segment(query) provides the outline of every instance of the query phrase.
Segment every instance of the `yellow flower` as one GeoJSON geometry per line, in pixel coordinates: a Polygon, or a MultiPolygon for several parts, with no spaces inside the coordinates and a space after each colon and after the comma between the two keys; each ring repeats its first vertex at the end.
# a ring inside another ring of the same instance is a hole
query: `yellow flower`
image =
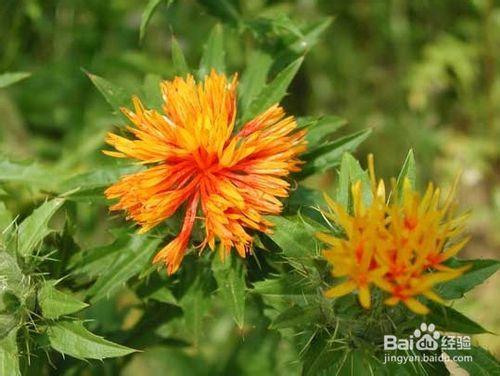
{"type": "Polygon", "coordinates": [[[129,128],[131,139],[111,133],[107,135],[107,142],[117,150],[104,152],[108,155],[120,158],[132,158],[149,167],[145,171],[126,176],[106,190],[106,198],[119,200],[110,210],[123,210],[142,227],[140,232],[146,232],[171,216],[177,211],[184,210],[184,220],[179,235],[158,252],[153,262],[165,262],[169,274],[174,273],[179,267],[189,244],[192,230],[196,220],[204,222],[205,238],[199,248],[207,246],[214,250],[216,239],[220,240],[222,258],[234,247],[243,258],[249,250],[253,239],[248,230],[268,232],[272,224],[263,216],[282,212],[282,204],[279,199],[287,197],[290,185],[286,179],[292,171],[298,171],[301,163],[297,158],[298,154],[305,150],[304,131],[297,131],[297,124],[292,116],[286,117],[284,110],[276,104],[242,126],[239,130],[235,130],[237,77],[233,77],[229,82],[225,76],[212,71],[201,83],[196,83],[192,76],[162,82],[163,113],[150,109],[145,109],[138,98],[133,97],[134,111],[121,109],[135,126],[129,128]]]}
{"type": "Polygon", "coordinates": [[[438,302],[443,301],[432,289],[436,284],[456,278],[468,267],[454,269],[442,264],[464,247],[468,239],[457,241],[453,240],[463,231],[465,216],[453,218],[450,209],[454,195],[454,187],[444,204],[440,207],[440,190],[429,185],[423,197],[417,192],[413,190],[408,179],[404,180],[402,197],[398,197],[394,185],[391,200],[387,202],[383,180],[376,182],[373,159],[370,154],[369,160],[372,200],[367,206],[363,202],[361,180],[354,183],[351,188],[353,203],[353,213],[349,214],[341,205],[326,196],[327,203],[332,212],[325,214],[343,228],[346,237],[336,237],[322,232],[316,235],[330,247],[324,251],[324,256],[332,267],[332,276],[343,277],[344,281],[326,291],[324,295],[331,298],[341,296],[358,290],[360,304],[367,309],[371,305],[370,288],[373,285],[391,294],[384,302],[389,305],[395,305],[402,302],[415,313],[424,314],[428,313],[428,308],[415,298],[420,295],[438,302]]]}

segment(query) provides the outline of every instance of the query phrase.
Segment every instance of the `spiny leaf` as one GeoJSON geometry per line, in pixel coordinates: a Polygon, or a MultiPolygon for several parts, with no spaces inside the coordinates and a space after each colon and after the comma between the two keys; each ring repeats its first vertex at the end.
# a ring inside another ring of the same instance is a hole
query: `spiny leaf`
{"type": "Polygon", "coordinates": [[[298,217],[284,218],[286,217],[272,217],[272,222],[274,223],[273,232],[269,236],[282,250],[285,256],[296,262],[309,264],[313,262],[312,258],[317,255],[318,247],[314,234],[319,230],[298,217]]]}
{"type": "Polygon", "coordinates": [[[413,151],[414,150],[410,149],[406,157],[397,179],[396,187],[397,197],[401,198],[403,193],[403,188],[404,182],[407,177],[410,183],[412,188],[415,188],[416,180],[416,166],[413,151]]]}
{"type": "Polygon", "coordinates": [[[57,321],[49,326],[47,330],[48,339],[52,348],[61,353],[80,359],[100,359],[124,356],[136,351],[136,350],[109,341],[92,333],[86,329],[81,321],[57,321]]]}
{"type": "Polygon", "coordinates": [[[198,75],[200,79],[202,79],[211,72],[212,68],[219,73],[225,73],[225,64],[224,60],[225,56],[224,48],[224,44],[223,27],[218,23],[212,30],[208,40],[204,47],[204,49],[200,64],[198,75]]]}
{"type": "Polygon", "coordinates": [[[430,308],[431,312],[428,316],[430,322],[433,322],[443,330],[448,331],[467,334],[475,334],[488,333],[488,331],[478,324],[454,309],[450,307],[437,304],[438,303],[430,302],[426,305],[430,308]]]}
{"type": "Polygon", "coordinates": [[[48,227],[48,223],[57,210],[61,207],[65,200],[61,198],[56,198],[43,204],[38,208],[34,210],[32,214],[23,221],[18,228],[17,251],[23,257],[30,256],[36,248],[41,242],[51,231],[48,227]]]}
{"type": "Polygon", "coordinates": [[[324,172],[327,170],[336,166],[340,163],[342,155],[346,152],[351,152],[368,137],[372,130],[367,129],[346,136],[318,147],[305,153],[302,158],[306,163],[302,171],[297,174],[300,178],[304,178],[312,174],[324,172]]]}
{"type": "Polygon", "coordinates": [[[249,108],[244,117],[243,122],[248,120],[268,109],[272,105],[279,103],[286,93],[287,89],[298,71],[303,61],[303,57],[300,57],[285,68],[279,73],[276,76],[269,84],[265,86],[249,106],[249,108]]]}
{"type": "Polygon", "coordinates": [[[320,314],[318,307],[313,306],[307,307],[303,307],[299,305],[293,305],[293,306],[282,312],[271,322],[270,328],[275,329],[279,329],[296,327],[304,328],[308,326],[312,323],[317,322],[320,314]]]}
{"type": "Polygon", "coordinates": [[[155,11],[162,2],[165,1],[168,8],[173,2],[173,0],[149,0],[149,1],[143,13],[141,18],[140,33],[140,42],[142,42],[144,38],[146,31],[148,25],[151,18],[155,11]]]}
{"type": "Polygon", "coordinates": [[[467,270],[461,276],[454,280],[441,284],[437,289],[440,296],[445,299],[458,299],[464,296],[464,294],[483,282],[497,271],[500,267],[500,261],[496,260],[476,259],[478,260],[461,260],[455,259],[450,262],[450,266],[456,268],[467,265],[471,265],[471,267],[467,270]]]}
{"type": "Polygon", "coordinates": [[[14,162],[0,157],[0,181],[23,183],[28,184],[32,187],[42,188],[51,191],[54,184],[54,174],[52,173],[46,168],[34,162],[14,162]]]}
{"type": "Polygon", "coordinates": [[[118,114],[121,108],[129,105],[132,96],[123,88],[114,84],[103,78],[99,76],[92,74],[88,72],[85,72],[92,82],[110,105],[118,114]]]}
{"type": "Polygon", "coordinates": [[[467,371],[470,376],[483,376],[500,375],[500,365],[497,359],[493,355],[483,348],[476,346],[472,346],[471,349],[465,350],[448,350],[444,351],[451,357],[455,357],[455,361],[459,366],[459,367],[467,371]],[[472,361],[466,360],[465,356],[472,356],[472,361]]]}
{"type": "Polygon", "coordinates": [[[218,292],[231,312],[236,323],[241,329],[244,323],[245,307],[245,292],[246,288],[245,281],[245,270],[244,265],[241,259],[230,254],[224,261],[220,261],[220,257],[214,257],[213,264],[213,271],[218,287],[218,292]]]}
{"type": "Polygon", "coordinates": [[[345,208],[349,210],[352,206],[351,193],[351,186],[358,181],[362,181],[363,201],[367,206],[372,200],[372,194],[370,186],[370,181],[367,173],[353,156],[348,153],[345,153],[342,158],[339,175],[339,179],[337,191],[336,200],[338,202],[345,208]]]}
{"type": "Polygon", "coordinates": [[[55,286],[57,282],[52,280],[44,281],[38,293],[38,301],[44,317],[50,319],[55,319],[61,316],[77,312],[87,307],[89,305],[70,295],[62,292],[56,289],[55,286]]]}
{"type": "Polygon", "coordinates": [[[154,239],[139,235],[134,235],[129,243],[116,258],[110,267],[103,272],[92,287],[88,291],[88,295],[92,297],[91,302],[93,303],[116,292],[119,288],[131,278],[138,274],[148,265],[160,242],[160,239],[154,239]]]}
{"type": "Polygon", "coordinates": [[[250,104],[261,91],[266,83],[267,75],[273,62],[272,57],[267,53],[260,51],[253,51],[249,57],[247,67],[242,75],[241,81],[239,85],[240,102],[239,107],[243,117],[250,104]]]}
{"type": "Polygon", "coordinates": [[[121,176],[139,171],[143,168],[142,167],[136,166],[117,166],[110,167],[102,167],[96,168],[91,171],[72,176],[63,181],[60,185],[59,192],[69,192],[65,197],[71,200],[100,200],[104,199],[104,189],[117,181],[121,176]]]}
{"type": "Polygon", "coordinates": [[[0,340],[0,375],[21,376],[19,365],[19,358],[17,345],[16,340],[17,334],[15,330],[10,332],[10,334],[4,338],[0,340]]]}
{"type": "Polygon", "coordinates": [[[32,73],[24,72],[13,72],[9,73],[4,73],[0,75],[0,89],[7,87],[15,83],[25,79],[29,77],[32,73]]]}
{"type": "Polygon", "coordinates": [[[172,60],[175,72],[178,76],[183,76],[187,75],[190,71],[189,67],[186,61],[183,51],[176,38],[172,35],[171,44],[171,48],[172,60]]]}
{"type": "Polygon", "coordinates": [[[330,115],[317,118],[315,117],[303,117],[297,119],[298,123],[300,129],[307,129],[306,139],[308,143],[308,148],[312,149],[319,146],[324,143],[328,142],[330,137],[334,132],[347,123],[346,119],[336,116],[330,115]]]}

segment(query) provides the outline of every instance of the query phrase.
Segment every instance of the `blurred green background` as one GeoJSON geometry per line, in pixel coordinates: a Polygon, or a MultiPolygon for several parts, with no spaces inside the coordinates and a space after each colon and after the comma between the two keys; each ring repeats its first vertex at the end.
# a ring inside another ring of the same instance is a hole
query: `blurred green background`
{"type": "MultiPolygon", "coordinates": [[[[136,0],[1,0],[0,5],[0,72],[24,71],[33,73],[29,78],[0,92],[0,152],[16,160],[32,159],[60,169],[87,170],[94,165],[112,163],[100,153],[105,133],[122,120],[114,115],[83,71],[99,74],[137,94],[154,74],[168,79],[174,73],[170,58],[171,36],[175,35],[191,64],[196,66],[208,33],[217,22],[224,24],[228,71],[239,71],[252,62],[251,52],[256,46],[278,50],[283,41],[301,34],[308,26],[335,19],[313,46],[298,43],[295,53],[307,53],[305,62],[294,81],[284,104],[289,112],[296,115],[335,114],[348,120],[345,132],[370,127],[374,131],[356,155],[363,161],[369,151],[375,154],[379,175],[388,178],[396,173],[408,149],[414,149],[422,181],[431,180],[446,188],[458,172],[462,171],[459,193],[460,210],[471,210],[470,231],[472,240],[462,255],[475,258],[500,257],[500,3],[490,0],[417,0],[336,1],[192,0],[160,3],[152,17],[141,44],[139,37],[141,16],[148,2],[136,0]]],[[[497,305],[500,280],[496,277],[469,294],[460,305],[461,310],[494,332],[500,332],[500,318],[497,305]]],[[[81,227],[77,233],[80,243],[88,245],[105,235],[106,206],[92,207],[81,203],[78,213],[81,227]]],[[[32,205],[40,193],[21,189],[8,203],[14,212],[22,212],[32,205]]],[[[334,188],[336,176],[334,171],[309,182],[325,191],[334,188]]],[[[476,339],[494,353],[500,355],[500,343],[492,334],[476,339]]],[[[290,55],[283,53],[283,65],[290,55]]]]}

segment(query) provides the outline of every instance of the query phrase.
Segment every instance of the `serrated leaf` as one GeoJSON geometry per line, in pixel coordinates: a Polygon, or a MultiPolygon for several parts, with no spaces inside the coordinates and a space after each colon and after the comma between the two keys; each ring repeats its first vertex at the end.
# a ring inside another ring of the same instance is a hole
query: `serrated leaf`
{"type": "Polygon", "coordinates": [[[273,320],[270,326],[271,329],[279,329],[296,327],[297,326],[303,329],[308,326],[312,323],[317,322],[320,315],[319,307],[311,306],[307,307],[303,307],[299,305],[293,305],[293,306],[282,312],[273,320]]]}
{"type": "Polygon", "coordinates": [[[273,105],[279,103],[286,94],[288,88],[299,69],[303,61],[303,57],[300,57],[287,66],[279,73],[276,76],[272,81],[263,88],[254,100],[250,103],[248,110],[243,118],[243,123],[263,112],[273,105]]]}
{"type": "Polygon", "coordinates": [[[20,225],[18,229],[17,246],[17,253],[23,257],[30,256],[33,252],[40,244],[42,241],[51,231],[48,226],[49,221],[56,212],[62,205],[64,203],[64,199],[60,198],[56,198],[43,204],[32,212],[32,214],[25,219],[20,225]]]}
{"type": "Polygon", "coordinates": [[[57,282],[52,280],[44,281],[38,293],[38,303],[42,311],[43,316],[48,319],[56,319],[62,316],[71,314],[79,311],[87,307],[89,305],[70,295],[62,292],[56,289],[55,286],[57,282]]]}
{"type": "Polygon", "coordinates": [[[331,338],[330,334],[323,332],[316,332],[309,342],[306,351],[304,351],[302,356],[303,362],[302,376],[310,376],[317,375],[324,370],[331,367],[337,369],[341,368],[343,362],[341,361],[347,357],[348,353],[344,350],[332,348],[332,346],[329,342],[331,338]]]}
{"type": "Polygon", "coordinates": [[[200,64],[198,75],[200,79],[202,79],[211,72],[212,69],[219,73],[225,73],[225,61],[224,42],[223,29],[222,25],[218,24],[212,29],[208,40],[204,47],[204,49],[200,64]]]}
{"type": "Polygon", "coordinates": [[[416,166],[413,151],[414,150],[410,149],[406,157],[397,179],[396,186],[397,197],[402,197],[403,192],[403,188],[404,182],[407,177],[410,183],[412,188],[415,188],[416,182],[416,166]]]}
{"type": "Polygon", "coordinates": [[[172,35],[171,44],[171,48],[172,60],[175,71],[175,74],[179,76],[183,76],[187,75],[190,71],[189,67],[186,61],[183,51],[176,38],[172,35]]]}
{"type": "Polygon", "coordinates": [[[173,2],[173,0],[149,0],[149,1],[143,13],[141,18],[140,33],[140,42],[142,42],[146,32],[147,27],[152,16],[158,7],[162,2],[165,2],[168,8],[173,2]]]}
{"type": "Polygon", "coordinates": [[[28,72],[11,72],[7,73],[4,73],[0,75],[0,89],[7,87],[15,83],[25,79],[29,77],[32,74],[28,72]]]}
{"type": "Polygon", "coordinates": [[[47,333],[50,344],[52,348],[61,353],[80,359],[100,359],[125,356],[136,351],[136,350],[114,343],[92,333],[85,328],[82,322],[76,321],[58,321],[47,327],[47,333]]]}
{"type": "Polygon", "coordinates": [[[50,172],[47,168],[41,166],[33,162],[15,162],[5,159],[0,159],[0,181],[9,182],[25,183],[30,184],[30,187],[45,188],[43,189],[51,190],[54,183],[54,174],[50,172]]]}
{"type": "Polygon", "coordinates": [[[198,273],[188,290],[179,301],[179,303],[184,313],[184,320],[185,326],[190,333],[195,344],[197,344],[204,328],[203,325],[203,320],[210,306],[210,297],[211,293],[209,289],[210,282],[207,273],[202,272],[198,269],[198,273]]]}
{"type": "Polygon", "coordinates": [[[500,375],[500,365],[497,359],[493,355],[483,348],[476,346],[472,346],[471,349],[465,350],[444,350],[451,357],[456,359],[455,362],[461,368],[467,371],[472,376],[485,376],[500,375]],[[465,356],[472,356],[472,361],[467,360],[465,356]]]}
{"type": "Polygon", "coordinates": [[[318,253],[318,246],[315,237],[315,233],[319,230],[298,217],[293,217],[289,218],[281,217],[273,217],[271,219],[275,226],[272,233],[268,236],[282,249],[284,256],[300,263],[311,264],[314,258],[318,253]]]}
{"type": "Polygon", "coordinates": [[[70,200],[75,200],[75,201],[92,199],[93,200],[99,199],[104,200],[104,189],[116,182],[120,178],[125,175],[140,171],[144,167],[136,166],[115,166],[111,167],[102,167],[94,169],[91,171],[72,176],[63,181],[60,185],[59,192],[70,192],[64,196],[70,200]]]}
{"type": "Polygon", "coordinates": [[[338,189],[337,187],[336,199],[342,206],[348,210],[352,207],[351,190],[352,185],[359,181],[362,183],[363,201],[368,206],[372,200],[372,195],[370,182],[368,174],[365,170],[363,170],[360,164],[353,156],[346,152],[342,157],[339,174],[338,189]]]}
{"type": "Polygon", "coordinates": [[[232,314],[235,321],[238,327],[242,328],[244,324],[245,308],[245,294],[246,290],[245,275],[245,270],[243,262],[240,258],[231,254],[222,262],[219,256],[215,256],[212,265],[215,278],[217,282],[218,288],[217,292],[220,295],[232,314]]]}
{"type": "Polygon", "coordinates": [[[472,266],[456,279],[442,284],[437,287],[436,290],[443,299],[458,299],[464,296],[464,294],[483,282],[497,271],[500,267],[500,261],[496,260],[485,260],[481,259],[473,260],[461,260],[455,259],[450,262],[449,266],[456,268],[467,265],[471,265],[472,266]]]}
{"type": "Polygon", "coordinates": [[[300,129],[307,129],[306,138],[309,149],[313,149],[318,146],[328,141],[330,135],[343,126],[347,124],[346,120],[337,116],[329,115],[317,118],[315,117],[305,117],[297,119],[298,123],[300,129]]]}
{"type": "Polygon", "coordinates": [[[19,358],[17,344],[16,339],[17,335],[16,331],[12,331],[9,335],[4,338],[0,340],[0,375],[21,376],[21,373],[19,367],[19,358]]]}
{"type": "Polygon", "coordinates": [[[103,246],[92,248],[88,250],[78,252],[71,257],[68,264],[72,275],[83,275],[91,277],[99,276],[117,259],[117,255],[126,252],[130,241],[129,235],[122,235],[117,237],[115,241],[110,244],[103,246]]]}
{"type": "Polygon", "coordinates": [[[88,290],[88,294],[91,298],[91,302],[93,303],[101,299],[114,293],[131,278],[141,272],[144,268],[148,266],[152,257],[157,250],[160,240],[150,238],[146,236],[134,235],[129,243],[117,256],[113,262],[99,277],[93,286],[88,290]]]}
{"type": "Polygon", "coordinates": [[[318,147],[307,152],[300,157],[306,162],[301,172],[297,174],[301,179],[315,173],[321,173],[340,164],[342,155],[347,152],[352,152],[370,135],[371,130],[367,129],[346,136],[318,147]]]}
{"type": "Polygon", "coordinates": [[[433,302],[427,304],[431,311],[428,316],[428,320],[443,330],[448,331],[467,334],[475,334],[488,333],[488,331],[478,324],[459,312],[450,307],[438,304],[433,302]]]}
{"type": "Polygon", "coordinates": [[[125,89],[119,86],[114,84],[107,80],[99,76],[86,72],[87,75],[94,85],[103,96],[113,110],[119,113],[121,108],[129,105],[132,97],[125,89]]]}
{"type": "Polygon", "coordinates": [[[268,73],[273,61],[272,57],[267,53],[260,51],[253,51],[249,57],[247,67],[243,73],[241,79],[238,92],[240,95],[239,111],[244,115],[250,104],[261,91],[265,85],[268,73]]]}

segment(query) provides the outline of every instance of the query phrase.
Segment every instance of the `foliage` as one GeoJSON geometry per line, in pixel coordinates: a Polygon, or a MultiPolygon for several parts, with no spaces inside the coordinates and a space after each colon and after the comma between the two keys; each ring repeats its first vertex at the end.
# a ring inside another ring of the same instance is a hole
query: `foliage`
{"type": "MultiPolygon", "coordinates": [[[[425,300],[432,312],[423,318],[400,306],[383,306],[383,292],[374,293],[372,310],[363,310],[354,294],[328,300],[323,293],[334,282],[315,233],[327,231],[341,237],[343,230],[320,212],[326,207],[320,191],[326,191],[348,210],[353,210],[352,185],[359,181],[369,188],[369,176],[354,154],[374,151],[385,175],[396,173],[395,192],[401,192],[405,178],[418,188],[431,177],[440,182],[450,180],[457,163],[463,165],[461,206],[474,207],[471,215],[472,249],[495,249],[500,205],[495,137],[500,129],[500,78],[498,74],[499,8],[491,1],[423,3],[403,1],[355,2],[316,2],[220,0],[127,2],[38,0],[23,1],[5,0],[0,6],[0,106],[3,115],[0,125],[0,375],[260,374],[264,375],[369,374],[447,374],[450,365],[439,362],[384,366],[382,340],[387,333],[407,338],[422,321],[434,322],[440,331],[475,335],[499,331],[492,319],[480,324],[463,313],[460,300],[498,271],[497,253],[485,252],[466,260],[457,258],[447,261],[450,267],[470,266],[460,277],[435,287],[440,296],[452,302],[442,306],[425,300]],[[182,224],[177,215],[143,236],[124,217],[108,215],[103,190],[120,177],[144,168],[102,156],[105,134],[115,126],[124,133],[127,121],[120,108],[130,107],[132,95],[137,95],[151,108],[161,107],[159,81],[190,73],[201,79],[213,68],[229,75],[239,72],[238,125],[278,102],[282,103],[306,132],[308,145],[300,171],[291,176],[292,191],[281,216],[268,218],[274,225],[272,234],[254,233],[253,251],[243,259],[232,253],[222,260],[216,252],[190,250],[179,271],[171,276],[151,262],[159,246],[171,240],[182,224]]],[[[455,364],[472,374],[496,374],[500,366],[494,356],[476,344],[469,353],[475,361],[455,364]]],[[[363,201],[371,202],[371,190],[363,189],[363,201]]]]}

